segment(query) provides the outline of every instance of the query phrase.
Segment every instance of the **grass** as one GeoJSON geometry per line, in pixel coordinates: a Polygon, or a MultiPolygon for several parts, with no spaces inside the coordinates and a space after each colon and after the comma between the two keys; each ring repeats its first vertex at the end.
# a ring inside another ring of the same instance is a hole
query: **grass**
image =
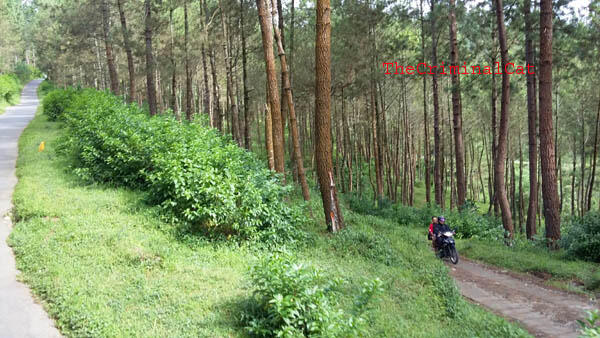
{"type": "Polygon", "coordinates": [[[595,293],[600,295],[600,265],[596,263],[570,259],[562,250],[554,252],[542,247],[523,241],[518,241],[514,246],[509,247],[501,243],[472,239],[457,240],[457,247],[460,253],[469,258],[496,266],[506,268],[513,271],[532,274],[545,279],[548,284],[569,291],[581,293],[595,293]]]}
{"type": "MultiPolygon", "coordinates": [[[[248,269],[262,253],[257,247],[225,242],[212,242],[177,232],[177,226],[162,221],[157,210],[146,205],[144,193],[99,185],[83,185],[68,169],[69,162],[55,153],[56,142],[62,132],[57,123],[50,122],[39,113],[21,136],[17,173],[19,180],[14,196],[14,217],[17,222],[8,242],[14,249],[23,281],[29,284],[65,336],[125,337],[188,336],[231,337],[246,336],[240,317],[251,294],[248,269]],[[40,141],[46,141],[46,150],[37,152],[40,141]]],[[[462,300],[444,264],[434,258],[421,230],[399,226],[390,220],[356,214],[346,210],[345,215],[349,229],[335,236],[327,235],[320,220],[309,223],[310,242],[296,250],[304,262],[320,267],[333,277],[342,277],[347,281],[340,302],[342,308],[349,309],[364,280],[380,277],[384,282],[384,295],[372,305],[367,317],[366,337],[425,337],[476,336],[495,337],[528,336],[521,328],[462,300]]],[[[320,202],[313,193],[312,210],[319,210],[320,202]]]]}

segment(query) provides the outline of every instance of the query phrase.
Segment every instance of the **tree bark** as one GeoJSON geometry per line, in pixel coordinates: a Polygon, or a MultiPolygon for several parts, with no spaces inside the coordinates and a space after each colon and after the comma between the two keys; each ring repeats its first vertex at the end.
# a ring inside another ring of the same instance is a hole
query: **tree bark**
{"type": "Polygon", "coordinates": [[[249,106],[250,102],[249,97],[249,92],[247,84],[247,59],[246,42],[246,38],[244,16],[244,0],[240,0],[240,19],[241,31],[242,53],[242,70],[243,92],[243,96],[244,128],[244,145],[247,150],[251,150],[251,138],[249,124],[250,126],[249,106]]]}
{"type": "MultiPolygon", "coordinates": [[[[457,207],[460,207],[464,204],[466,197],[466,188],[464,156],[464,147],[462,131],[462,111],[460,85],[460,78],[457,70],[452,73],[452,103],[454,134],[454,150],[456,162],[457,207]]],[[[455,0],[450,0],[450,39],[451,49],[450,56],[452,65],[459,69],[459,58],[457,38],[457,29],[455,9],[455,0]]]]}
{"type": "MultiPolygon", "coordinates": [[[[526,237],[531,240],[537,232],[536,230],[537,196],[537,163],[538,159],[537,148],[537,106],[535,88],[535,74],[527,73],[527,99],[528,121],[529,162],[529,175],[530,179],[529,200],[526,225],[526,237]]],[[[534,64],[534,59],[532,43],[532,19],[530,4],[532,0],[525,0],[523,10],[525,18],[525,34],[526,38],[525,45],[526,62],[529,66],[534,64]]]]}
{"type": "Polygon", "coordinates": [[[592,162],[590,180],[588,188],[587,200],[586,205],[586,212],[591,209],[593,188],[595,177],[597,159],[598,137],[598,129],[600,121],[600,100],[599,100],[596,119],[594,138],[594,142],[592,162]]]}
{"type": "MultiPolygon", "coordinates": [[[[281,109],[278,88],[278,84],[273,49],[273,40],[271,28],[270,15],[268,5],[265,0],[256,0],[262,37],[263,47],[265,59],[267,78],[267,86],[270,109],[272,120],[273,142],[275,169],[278,173],[284,174],[285,170],[284,165],[284,147],[283,138],[281,109]]],[[[283,178],[285,182],[285,176],[283,178]]]]}
{"type": "Polygon", "coordinates": [[[151,0],[145,0],[145,39],[146,47],[145,51],[146,57],[146,68],[147,90],[147,96],[150,115],[153,116],[157,114],[156,82],[155,77],[155,69],[153,56],[152,37],[153,24],[152,17],[152,9],[151,0]]]}
{"type": "Polygon", "coordinates": [[[169,11],[169,17],[170,39],[170,52],[171,74],[171,82],[170,105],[178,119],[180,115],[177,98],[177,78],[175,53],[174,51],[175,49],[174,36],[173,17],[174,7],[171,7],[169,11]]]}
{"type": "Polygon", "coordinates": [[[573,153],[572,157],[573,161],[572,163],[571,186],[571,216],[575,216],[575,192],[576,188],[575,185],[576,167],[577,149],[576,144],[577,144],[576,140],[576,136],[577,135],[573,134],[573,153]]]}
{"type": "Polygon", "coordinates": [[[108,5],[107,0],[101,0],[102,22],[103,32],[103,36],[105,44],[105,48],[107,60],[108,70],[109,68],[110,86],[111,90],[115,95],[119,95],[119,81],[115,65],[115,62],[113,54],[113,50],[112,41],[110,33],[110,14],[108,5]]]}
{"type": "MultiPolygon", "coordinates": [[[[285,42],[284,19],[282,4],[282,0],[275,0],[276,3],[272,3],[271,7],[273,12],[276,10],[278,13],[279,20],[278,21],[278,28],[280,33],[281,43],[285,51],[285,42]]],[[[288,99],[284,91],[284,88],[282,88],[281,93],[281,113],[282,131],[283,135],[285,133],[286,113],[287,102],[284,102],[288,99]]],[[[283,74],[281,74],[281,83],[283,84],[284,80],[283,78],[283,74]]],[[[285,148],[285,137],[284,140],[284,150],[285,148]]]]}
{"type": "Polygon", "coordinates": [[[317,171],[326,222],[329,231],[336,232],[344,227],[343,220],[337,197],[333,176],[332,163],[331,126],[330,104],[331,94],[331,74],[330,70],[331,54],[331,15],[330,0],[317,0],[316,13],[315,72],[315,154],[317,165],[317,171]]]}
{"type": "Polygon", "coordinates": [[[201,16],[201,23],[204,36],[202,37],[201,48],[204,86],[203,87],[203,108],[205,112],[210,116],[212,116],[211,98],[210,91],[208,76],[208,71],[206,57],[206,43],[208,39],[208,29],[207,25],[208,17],[208,12],[206,2],[206,0],[201,0],[201,7],[202,11],[201,16]]]}
{"type": "Polygon", "coordinates": [[[184,50],[186,81],[186,117],[188,121],[191,121],[193,116],[193,109],[192,102],[193,98],[192,79],[188,49],[189,33],[188,13],[187,2],[189,0],[184,0],[184,50]]]}
{"type": "MultiPolygon", "coordinates": [[[[289,71],[287,63],[286,56],[282,42],[280,31],[274,21],[275,16],[273,16],[273,24],[275,40],[277,45],[281,64],[281,69],[282,73],[284,94],[286,95],[286,100],[288,107],[290,128],[292,135],[294,158],[301,186],[303,197],[306,202],[310,200],[309,190],[304,171],[303,159],[299,140],[297,123],[293,98],[289,76],[289,71]]],[[[278,0],[270,0],[273,6],[273,2],[278,0]]]]}
{"type": "MultiPolygon", "coordinates": [[[[427,101],[427,91],[426,89],[427,85],[426,76],[422,76],[423,84],[423,104],[424,126],[424,154],[425,176],[426,199],[426,203],[429,204],[431,203],[431,188],[430,165],[429,132],[428,124],[427,101]]],[[[420,0],[420,12],[421,34],[421,62],[425,64],[425,33],[424,29],[423,6],[423,0],[420,0]]]]}
{"type": "Polygon", "coordinates": [[[219,5],[221,13],[221,20],[224,34],[223,47],[225,57],[226,71],[226,77],[227,93],[230,106],[229,108],[232,115],[232,130],[233,138],[237,143],[238,145],[242,146],[242,142],[240,134],[238,109],[237,108],[236,100],[234,96],[232,62],[232,57],[228,42],[230,38],[229,34],[230,34],[228,25],[226,23],[226,17],[222,0],[219,0],[219,5]]]}
{"type": "Polygon", "coordinates": [[[519,231],[522,235],[523,231],[523,223],[524,203],[524,199],[522,179],[523,177],[523,156],[521,136],[521,132],[519,129],[519,200],[518,205],[519,203],[518,209],[519,231]]]}
{"type": "MultiPolygon", "coordinates": [[[[495,164],[496,190],[496,196],[500,206],[504,228],[508,233],[508,238],[512,239],[514,230],[511,211],[507,196],[505,184],[505,163],[507,155],[508,130],[509,124],[509,112],[510,86],[509,74],[503,71],[502,78],[502,90],[501,99],[500,126],[496,159],[495,164]]],[[[506,40],[506,35],[504,22],[503,5],[502,0],[495,0],[499,42],[500,46],[501,64],[504,70],[508,60],[508,50],[506,40]]]]}
{"type": "Polygon", "coordinates": [[[555,157],[553,139],[552,108],[552,23],[553,12],[551,0],[541,0],[540,5],[540,66],[539,77],[540,135],[540,146],[542,177],[542,184],[544,215],[546,226],[546,237],[550,242],[551,247],[557,248],[560,237],[560,223],[559,204],[555,166],[555,157]]]}
{"type": "MultiPolygon", "coordinates": [[[[438,82],[437,68],[432,77],[434,120],[434,179],[435,201],[437,205],[442,206],[443,204],[443,187],[441,167],[442,167],[441,148],[440,116],[439,105],[438,82]]],[[[435,8],[436,0],[430,0],[431,12],[431,23],[432,45],[432,65],[438,65],[437,56],[437,35],[435,15],[435,8]]]]}
{"type": "Polygon", "coordinates": [[[120,18],[123,38],[124,46],[126,52],[127,60],[129,75],[129,93],[128,102],[132,103],[135,99],[136,91],[136,86],[134,64],[133,57],[130,40],[129,39],[129,33],[127,29],[127,24],[122,2],[124,0],[117,0],[117,2],[120,18]]]}
{"type": "Polygon", "coordinates": [[[213,104],[212,126],[222,132],[222,121],[220,99],[215,60],[215,52],[214,45],[211,44],[209,49],[211,69],[211,74],[213,94],[213,104]]]}

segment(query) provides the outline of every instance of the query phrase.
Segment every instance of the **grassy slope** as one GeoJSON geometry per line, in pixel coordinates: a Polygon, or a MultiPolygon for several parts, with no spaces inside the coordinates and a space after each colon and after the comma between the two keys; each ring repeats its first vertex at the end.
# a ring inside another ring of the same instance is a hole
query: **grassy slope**
{"type": "MultiPolygon", "coordinates": [[[[56,141],[61,132],[56,123],[48,122],[44,115],[38,115],[20,138],[20,154],[17,171],[19,182],[14,195],[15,215],[19,220],[10,238],[23,279],[41,299],[63,333],[68,336],[245,336],[238,319],[251,292],[248,283],[248,268],[260,253],[251,248],[209,243],[197,238],[176,236],[172,226],[161,221],[155,210],[144,204],[142,193],[100,186],[84,186],[66,169],[69,163],[55,154],[56,141]],[[46,140],[46,150],[38,154],[37,145],[46,140]]],[[[340,302],[349,308],[354,295],[366,278],[380,277],[385,283],[385,293],[368,314],[368,337],[516,336],[524,333],[517,327],[456,297],[456,288],[442,288],[450,281],[445,266],[433,257],[421,231],[398,226],[391,221],[369,216],[362,216],[346,211],[346,220],[358,238],[368,238],[365,243],[324,235],[319,224],[310,229],[314,242],[297,253],[306,262],[321,267],[331,274],[349,280],[340,302]],[[447,316],[448,309],[454,309],[459,317],[454,321],[447,316]]],[[[313,195],[312,210],[319,210],[319,203],[313,195]]]]}

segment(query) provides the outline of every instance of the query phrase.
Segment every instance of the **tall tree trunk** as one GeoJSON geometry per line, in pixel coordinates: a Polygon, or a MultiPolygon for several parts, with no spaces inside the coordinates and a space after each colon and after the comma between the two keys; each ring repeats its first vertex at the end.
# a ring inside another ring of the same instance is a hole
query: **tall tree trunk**
{"type": "Polygon", "coordinates": [[[541,0],[540,5],[540,64],[539,79],[540,133],[540,151],[541,155],[542,183],[544,214],[546,226],[546,238],[551,241],[551,247],[557,248],[558,244],[557,242],[560,238],[560,223],[559,204],[555,166],[555,157],[553,139],[552,110],[552,23],[553,12],[551,0],[541,0]]]}
{"type": "Polygon", "coordinates": [[[171,74],[172,77],[171,82],[170,105],[178,118],[180,116],[177,98],[177,78],[175,52],[174,34],[173,17],[174,7],[171,7],[169,11],[169,17],[170,39],[170,52],[171,74]]]}
{"type": "Polygon", "coordinates": [[[593,153],[591,169],[590,179],[588,187],[588,190],[586,206],[586,212],[591,209],[593,188],[595,177],[597,157],[598,139],[598,129],[600,121],[600,99],[598,105],[595,127],[593,153]]]}
{"type": "MultiPolygon", "coordinates": [[[[429,204],[431,203],[431,190],[430,163],[429,135],[427,105],[427,91],[426,89],[427,85],[426,76],[422,76],[423,84],[423,103],[424,125],[424,153],[425,175],[426,199],[426,203],[429,204]]],[[[425,33],[424,29],[423,6],[423,0],[420,0],[420,12],[421,34],[421,63],[425,63],[425,33]]]]}
{"type": "Polygon", "coordinates": [[[202,38],[201,47],[202,58],[203,76],[203,80],[204,84],[203,89],[203,108],[205,112],[212,118],[211,97],[208,76],[208,71],[206,57],[206,43],[208,40],[208,29],[207,25],[208,19],[208,11],[206,3],[206,0],[201,0],[201,21],[202,29],[204,34],[202,38]]]}
{"type": "Polygon", "coordinates": [[[110,86],[111,90],[115,95],[119,95],[119,81],[115,65],[115,61],[113,56],[113,52],[112,41],[110,31],[110,14],[108,5],[107,0],[101,0],[102,22],[103,32],[103,36],[105,43],[105,47],[110,80],[110,86]]]}
{"type": "Polygon", "coordinates": [[[221,19],[224,35],[223,49],[225,56],[227,87],[227,93],[230,106],[230,112],[232,115],[232,129],[233,139],[242,147],[242,142],[240,134],[239,116],[235,96],[234,98],[233,80],[232,57],[228,42],[230,38],[229,26],[226,23],[226,17],[222,0],[220,0],[219,3],[221,14],[221,19]]]}
{"type": "Polygon", "coordinates": [[[209,84],[208,77],[208,71],[206,59],[206,49],[204,41],[201,46],[202,59],[203,75],[203,106],[204,112],[210,115],[211,109],[211,100],[209,84]]]}
{"type": "MultiPolygon", "coordinates": [[[[282,85],[286,96],[286,101],[288,106],[290,130],[292,135],[294,156],[294,161],[296,165],[299,178],[302,190],[303,197],[306,202],[310,200],[309,190],[304,171],[303,157],[301,152],[294,104],[289,77],[289,70],[279,28],[275,24],[274,20],[275,16],[273,18],[273,24],[275,40],[277,45],[280,58],[283,81],[282,85]]],[[[270,0],[273,6],[273,1],[278,1],[276,0],[270,0]]]]}
{"type": "Polygon", "coordinates": [[[519,231],[522,235],[523,231],[523,223],[524,203],[524,199],[522,179],[523,175],[523,156],[521,136],[521,131],[519,131],[519,203],[518,211],[519,225],[519,231]]]}
{"type": "Polygon", "coordinates": [[[241,31],[242,53],[242,70],[243,92],[243,101],[244,123],[244,145],[247,150],[251,150],[251,138],[249,124],[250,126],[249,105],[249,92],[247,84],[247,59],[246,42],[246,38],[244,16],[244,0],[240,0],[240,19],[241,31]]]}
{"type": "Polygon", "coordinates": [[[275,170],[274,154],[273,145],[272,119],[270,108],[269,104],[265,104],[265,109],[266,113],[265,118],[265,142],[267,153],[269,169],[273,171],[275,170]]]}
{"type": "Polygon", "coordinates": [[[572,172],[571,177],[572,175],[571,188],[571,216],[575,216],[575,194],[576,186],[575,188],[576,172],[576,164],[577,164],[576,160],[577,156],[576,136],[577,135],[573,134],[573,151],[572,160],[573,158],[572,167],[572,172]]]}
{"type": "MultiPolygon", "coordinates": [[[[256,0],[262,37],[263,47],[265,59],[267,78],[267,85],[270,110],[272,119],[273,143],[275,166],[275,170],[279,173],[284,174],[285,170],[284,165],[284,147],[282,125],[282,120],[275,63],[273,48],[270,14],[268,6],[265,0],[256,0]]],[[[285,182],[285,176],[283,178],[285,182]]]]}
{"type": "MultiPolygon", "coordinates": [[[[509,117],[510,81],[508,72],[502,72],[502,85],[500,126],[496,159],[495,164],[496,190],[496,196],[500,206],[504,228],[508,233],[508,237],[512,239],[514,230],[511,211],[507,196],[504,179],[505,169],[505,164],[507,152],[509,117]]],[[[503,70],[508,62],[508,50],[506,42],[506,37],[504,21],[503,6],[502,0],[495,0],[499,42],[500,46],[501,62],[503,70]]]]}
{"type": "MultiPolygon", "coordinates": [[[[535,74],[531,74],[527,71],[527,99],[528,121],[529,160],[529,175],[530,179],[529,202],[526,225],[526,232],[527,238],[531,240],[537,232],[536,230],[537,196],[537,163],[538,159],[537,148],[537,107],[535,87],[535,74]]],[[[526,38],[525,45],[526,62],[529,66],[534,64],[534,59],[532,43],[532,18],[530,5],[532,0],[525,0],[523,10],[525,18],[525,34],[526,38]]]]}
{"type": "MultiPolygon", "coordinates": [[[[441,168],[443,159],[441,157],[441,143],[440,120],[439,101],[437,68],[434,72],[432,81],[433,95],[434,121],[434,179],[435,201],[437,205],[442,206],[443,204],[443,191],[442,172],[441,168]]],[[[437,38],[436,21],[435,17],[436,13],[435,8],[436,0],[430,0],[431,14],[431,19],[432,51],[432,65],[438,65],[437,56],[437,38]]]]}
{"type": "Polygon", "coordinates": [[[146,67],[147,89],[147,96],[150,115],[152,116],[157,114],[157,107],[155,70],[153,55],[152,38],[153,23],[152,18],[152,9],[151,0],[145,0],[145,38],[146,48],[145,52],[146,56],[146,67]]]}
{"type": "MultiPolygon", "coordinates": [[[[492,157],[492,161],[495,165],[496,161],[497,149],[497,108],[496,103],[497,99],[496,80],[495,72],[492,72],[491,83],[491,131],[492,137],[491,141],[492,157]]],[[[492,178],[493,184],[490,190],[490,209],[489,213],[493,207],[495,217],[499,214],[499,207],[498,200],[496,196],[496,185],[497,187],[496,176],[492,170],[490,177],[492,178]]],[[[496,56],[495,47],[492,47],[491,62],[494,65],[496,61],[496,56]]],[[[495,32],[497,31],[492,28],[492,39],[493,45],[495,42],[495,32]]]]}
{"type": "Polygon", "coordinates": [[[188,49],[189,33],[188,14],[187,1],[189,0],[184,0],[184,54],[185,62],[186,84],[186,117],[188,121],[192,121],[193,111],[192,101],[193,99],[192,76],[190,66],[189,56],[188,49]]]}
{"type": "Polygon", "coordinates": [[[580,154],[580,166],[581,180],[580,180],[578,196],[579,202],[579,216],[582,217],[585,208],[584,203],[585,205],[585,195],[584,197],[585,182],[586,155],[585,143],[586,145],[585,122],[585,118],[583,110],[580,110],[579,112],[581,124],[581,140],[580,147],[581,145],[580,154]]]}
{"type": "Polygon", "coordinates": [[[326,222],[329,230],[334,233],[343,228],[343,220],[337,197],[333,176],[332,163],[331,124],[330,106],[331,94],[331,74],[330,70],[331,54],[331,15],[330,0],[317,0],[316,11],[315,72],[315,154],[317,165],[317,171],[326,222]]]}
{"type": "Polygon", "coordinates": [[[373,145],[373,151],[375,162],[376,185],[375,198],[376,201],[383,197],[383,189],[382,166],[382,162],[380,150],[380,140],[378,124],[378,111],[376,98],[374,81],[371,81],[371,101],[372,123],[373,145]]]}
{"type": "Polygon", "coordinates": [[[222,132],[222,115],[220,101],[219,90],[217,76],[215,60],[215,52],[214,45],[211,44],[209,49],[211,69],[211,75],[213,94],[213,105],[212,126],[222,132]]]}
{"type": "MultiPolygon", "coordinates": [[[[456,164],[457,202],[457,206],[460,207],[464,204],[466,197],[466,186],[464,162],[464,147],[462,131],[462,111],[460,85],[460,79],[458,71],[452,72],[452,103],[454,134],[454,140],[456,164]]],[[[455,9],[455,0],[450,0],[450,12],[449,16],[450,22],[450,39],[451,49],[450,56],[452,65],[457,70],[459,69],[459,59],[457,39],[457,29],[455,9]]]]}
{"type": "MultiPolygon", "coordinates": [[[[272,3],[272,10],[273,12],[277,11],[279,16],[278,25],[279,32],[280,32],[281,41],[284,51],[286,46],[285,42],[284,19],[282,4],[282,0],[275,0],[276,4],[272,3]]],[[[282,126],[282,133],[285,133],[286,114],[287,102],[286,103],[287,97],[284,91],[284,87],[281,90],[281,112],[282,120],[281,118],[282,126]]],[[[281,83],[283,84],[284,81],[283,74],[281,74],[281,83]]],[[[284,149],[285,147],[285,137],[284,140],[284,149]]]]}
{"type": "Polygon", "coordinates": [[[129,39],[129,33],[127,27],[126,19],[122,4],[123,0],[117,0],[117,2],[120,18],[123,38],[124,46],[126,52],[127,60],[129,75],[129,93],[128,102],[132,103],[135,99],[136,91],[136,86],[134,64],[133,57],[130,40],[129,39]]]}

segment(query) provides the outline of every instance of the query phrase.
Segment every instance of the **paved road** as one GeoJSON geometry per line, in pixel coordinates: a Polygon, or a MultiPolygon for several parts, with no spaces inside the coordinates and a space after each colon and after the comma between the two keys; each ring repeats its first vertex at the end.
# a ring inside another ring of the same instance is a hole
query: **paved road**
{"type": "Polygon", "coordinates": [[[579,336],[579,327],[576,320],[584,317],[585,311],[597,308],[598,304],[588,300],[581,296],[555,290],[543,286],[541,281],[532,276],[513,275],[504,270],[485,266],[463,258],[457,265],[449,265],[450,272],[457,282],[463,296],[507,318],[519,321],[532,334],[537,337],[575,338],[579,336]]]}
{"type": "Polygon", "coordinates": [[[15,165],[18,152],[18,139],[22,131],[34,116],[39,102],[36,94],[36,90],[41,81],[35,80],[26,85],[21,97],[21,103],[17,106],[9,108],[0,117],[0,338],[61,337],[53,322],[48,316],[41,305],[35,302],[28,287],[16,280],[18,272],[15,266],[15,260],[11,248],[6,244],[6,240],[11,230],[11,222],[7,215],[11,207],[11,197],[17,180],[15,174],[15,165]]]}

